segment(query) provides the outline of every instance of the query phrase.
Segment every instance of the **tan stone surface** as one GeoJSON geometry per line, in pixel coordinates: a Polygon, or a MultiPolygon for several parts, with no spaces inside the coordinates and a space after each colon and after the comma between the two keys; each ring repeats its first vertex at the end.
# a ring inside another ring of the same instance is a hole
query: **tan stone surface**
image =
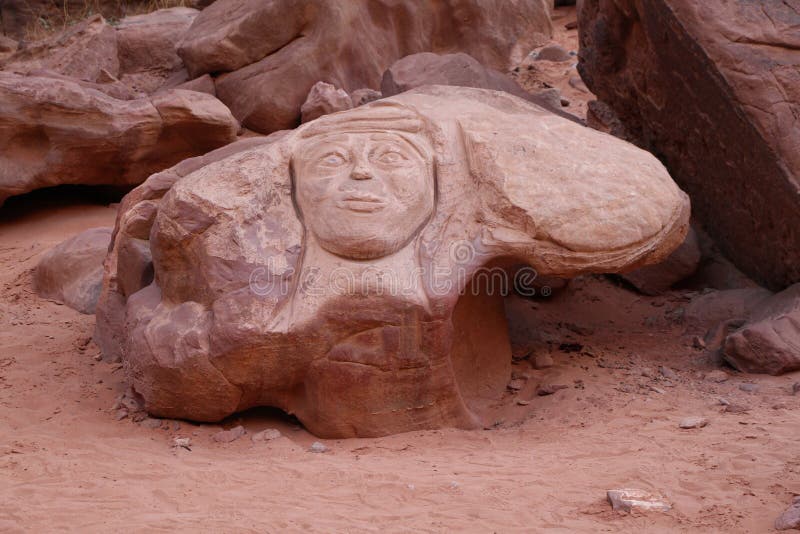
{"type": "Polygon", "coordinates": [[[432,86],[318,119],[262,147],[250,149],[207,165],[177,181],[158,203],[139,195],[136,203],[126,201],[118,219],[115,251],[107,260],[107,280],[101,305],[107,320],[99,321],[99,337],[119,341],[128,374],[151,414],[214,421],[251,406],[272,405],[294,414],[312,431],[323,436],[374,436],[420,428],[482,425],[481,412],[508,380],[510,361],[500,288],[482,288],[478,273],[494,266],[498,272],[524,261],[543,275],[571,276],[588,272],[613,272],[662,259],[682,241],[688,225],[689,202],[654,157],[617,139],[578,126],[508,94],[473,89],[432,86]],[[155,280],[132,294],[119,289],[128,263],[119,255],[125,240],[148,240],[155,280]],[[477,287],[475,297],[458,298],[468,285],[477,287]]]}

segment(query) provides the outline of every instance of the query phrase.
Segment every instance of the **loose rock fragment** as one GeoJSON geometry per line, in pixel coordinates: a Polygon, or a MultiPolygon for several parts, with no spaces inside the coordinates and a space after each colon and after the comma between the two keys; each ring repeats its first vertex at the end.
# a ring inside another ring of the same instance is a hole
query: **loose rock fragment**
{"type": "Polygon", "coordinates": [[[793,504],[776,519],[774,525],[776,530],[800,529],[800,496],[795,496],[793,500],[793,504]]]}
{"type": "Polygon", "coordinates": [[[719,370],[714,370],[706,374],[706,380],[717,383],[721,383],[728,380],[729,376],[725,371],[719,370]]]}
{"type": "Polygon", "coordinates": [[[246,432],[243,426],[239,425],[231,429],[218,432],[211,437],[215,442],[226,443],[232,442],[238,439],[243,436],[246,432]]]}
{"type": "Polygon", "coordinates": [[[310,446],[309,451],[315,453],[324,453],[328,451],[328,447],[323,444],[320,442],[315,442],[310,446]]]}
{"type": "Polygon", "coordinates": [[[567,385],[551,384],[546,385],[541,385],[537,387],[536,392],[537,396],[545,396],[553,394],[557,391],[563,389],[567,389],[568,387],[567,385]]]}
{"type": "Polygon", "coordinates": [[[191,439],[187,437],[175,437],[173,440],[173,447],[179,447],[183,448],[187,450],[192,450],[190,449],[191,443],[191,439]]]}
{"type": "Polygon", "coordinates": [[[276,429],[267,429],[253,435],[251,438],[252,442],[269,441],[274,440],[279,438],[283,435],[276,429]]]}
{"type": "Polygon", "coordinates": [[[680,428],[685,429],[701,428],[706,426],[708,424],[708,420],[703,417],[693,416],[691,417],[687,417],[680,421],[679,426],[680,428]]]}
{"type": "Polygon", "coordinates": [[[630,511],[634,508],[647,511],[667,511],[671,509],[671,505],[667,503],[663,497],[645,490],[637,489],[617,489],[617,490],[607,490],[607,497],[614,510],[630,511]]]}

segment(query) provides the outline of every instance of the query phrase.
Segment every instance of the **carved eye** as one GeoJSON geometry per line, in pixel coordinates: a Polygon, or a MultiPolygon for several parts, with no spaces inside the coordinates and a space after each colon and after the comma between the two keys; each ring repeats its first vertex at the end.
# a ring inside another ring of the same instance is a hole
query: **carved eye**
{"type": "Polygon", "coordinates": [[[389,150],[379,155],[378,160],[379,162],[387,164],[397,164],[408,159],[400,152],[395,150],[389,150]]]}
{"type": "Polygon", "coordinates": [[[323,165],[328,166],[334,167],[342,165],[346,163],[346,160],[344,156],[338,153],[333,152],[327,154],[322,157],[320,161],[323,165]]]}

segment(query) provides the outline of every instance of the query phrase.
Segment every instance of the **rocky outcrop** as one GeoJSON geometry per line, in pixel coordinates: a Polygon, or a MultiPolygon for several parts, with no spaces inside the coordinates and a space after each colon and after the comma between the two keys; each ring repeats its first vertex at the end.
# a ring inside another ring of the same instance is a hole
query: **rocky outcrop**
{"type": "Polygon", "coordinates": [[[103,277],[103,262],[108,250],[111,239],[112,228],[95,228],[85,231],[65,241],[46,252],[38,264],[34,274],[34,286],[39,296],[60,302],[84,314],[94,314],[101,289],[103,277]]]}
{"type": "Polygon", "coordinates": [[[639,143],[661,157],[676,180],[690,194],[696,215],[725,253],[747,274],[776,290],[800,281],[800,136],[797,129],[800,110],[800,6],[796,0],[780,2],[664,0],[584,0],[579,11],[580,51],[579,71],[589,88],[612,108],[639,143]]]}
{"type": "Polygon", "coordinates": [[[121,20],[116,28],[118,53],[120,68],[120,80],[134,90],[150,94],[163,86],[165,82],[183,69],[183,63],[177,52],[177,44],[191,25],[199,11],[191,8],[179,7],[159,10],[145,14],[128,17],[121,20]]]}
{"type": "Polygon", "coordinates": [[[344,91],[324,82],[318,82],[311,89],[306,100],[301,108],[301,122],[304,123],[315,119],[321,116],[335,112],[353,108],[353,103],[349,95],[344,91]]]}
{"type": "Polygon", "coordinates": [[[63,184],[108,185],[138,185],[149,175],[186,158],[207,152],[234,140],[239,127],[227,108],[213,97],[200,93],[177,90],[161,93],[151,98],[119,100],[66,79],[26,76],[0,72],[0,157],[0,203],[12,195],[17,195],[39,188],[63,184]]]}
{"type": "Polygon", "coordinates": [[[688,227],[689,203],[655,157],[628,144],[569,122],[506,93],[458,87],[429,86],[311,121],[271,142],[236,153],[177,178],[177,172],[156,174],[126,197],[120,208],[97,318],[99,342],[107,356],[121,355],[129,379],[154,415],[214,421],[251,406],[275,406],[295,415],[314,433],[325,436],[372,436],[438,426],[476,427],[485,424],[483,408],[507,388],[511,359],[501,288],[481,287],[482,273],[509,274],[523,260],[543,275],[566,277],[588,272],[613,272],[664,259],[683,240],[688,227]]]}
{"type": "Polygon", "coordinates": [[[783,373],[800,370],[800,284],[796,284],[766,300],[754,311],[745,325],[727,336],[723,345],[723,356],[734,367],[744,372],[778,375],[783,373]]]}
{"type": "Polygon", "coordinates": [[[292,2],[263,2],[259,0],[218,0],[199,15],[179,46],[179,51],[192,78],[207,73],[215,74],[217,95],[248,128],[264,133],[298,126],[301,115],[300,108],[314,84],[321,80],[350,92],[360,88],[378,88],[384,70],[401,57],[420,52],[466,52],[488,67],[506,70],[521,60],[533,46],[534,34],[552,35],[549,0],[521,0],[488,3],[477,0],[456,0],[449,2],[430,2],[426,0],[352,0],[345,2],[330,2],[322,0],[300,0],[292,2]]]}

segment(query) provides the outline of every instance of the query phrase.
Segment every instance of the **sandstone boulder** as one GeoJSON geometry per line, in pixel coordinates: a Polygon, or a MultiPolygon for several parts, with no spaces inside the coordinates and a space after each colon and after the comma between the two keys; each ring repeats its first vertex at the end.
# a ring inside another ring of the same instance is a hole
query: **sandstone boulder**
{"type": "Polygon", "coordinates": [[[38,264],[34,274],[34,286],[39,296],[58,301],[84,314],[93,314],[102,288],[103,277],[103,262],[108,250],[111,239],[112,228],[95,228],[85,231],[65,241],[46,252],[38,264]]]}
{"type": "Polygon", "coordinates": [[[154,11],[146,14],[126,17],[120,21],[116,28],[120,75],[121,80],[135,90],[151,94],[161,87],[168,78],[183,68],[183,63],[177,52],[177,45],[200,11],[182,6],[154,11]]]}
{"type": "Polygon", "coordinates": [[[729,258],[751,277],[775,290],[800,281],[800,137],[798,130],[800,111],[800,4],[795,0],[779,2],[752,2],[748,0],[612,0],[584,0],[579,9],[580,55],[579,70],[589,89],[612,107],[639,143],[660,156],[677,181],[691,196],[696,215],[729,258]]]}
{"type": "Polygon", "coordinates": [[[360,88],[362,89],[357,89],[350,94],[353,105],[353,107],[357,107],[382,98],[382,92],[367,88],[360,88]]]}
{"type": "Polygon", "coordinates": [[[723,356],[733,366],[743,372],[771,374],[775,375],[800,370],[800,284],[796,284],[764,301],[752,314],[749,321],[741,328],[726,337],[723,347],[723,356]]]}
{"type": "Polygon", "coordinates": [[[26,44],[7,60],[3,66],[3,70],[24,74],[32,73],[37,70],[46,69],[67,76],[90,82],[99,82],[105,74],[118,78],[120,66],[117,49],[117,36],[115,30],[98,14],[81,22],[68,27],[65,31],[42,40],[26,44]]]}
{"type": "Polygon", "coordinates": [[[149,98],[118,100],[73,81],[0,72],[0,172],[0,203],[9,196],[21,194],[39,188],[63,184],[110,185],[134,185],[140,183],[149,175],[188,157],[204,153],[234,140],[239,126],[224,105],[213,97],[201,93],[175,90],[149,98]]]}
{"type": "Polygon", "coordinates": [[[697,270],[701,257],[701,253],[696,233],[690,229],[683,243],[661,263],[643,267],[622,275],[624,279],[642,293],[648,295],[658,295],[668,290],[675,284],[688,278],[697,270]]]}
{"type": "Polygon", "coordinates": [[[301,108],[301,122],[304,123],[315,119],[321,116],[335,112],[353,108],[353,103],[349,95],[344,91],[324,82],[318,82],[311,89],[305,102],[301,108]]]}
{"type": "Polygon", "coordinates": [[[466,52],[488,67],[505,70],[518,63],[533,46],[534,34],[552,35],[549,0],[519,0],[499,2],[476,0],[456,0],[448,2],[430,2],[426,0],[352,0],[345,2],[330,2],[323,0],[218,0],[199,15],[179,46],[179,52],[192,78],[205,73],[217,74],[216,89],[219,97],[246,127],[264,133],[297,126],[301,117],[300,109],[313,85],[321,79],[349,92],[363,87],[378,88],[384,70],[401,57],[419,52],[466,52]]]}
{"type": "Polygon", "coordinates": [[[439,426],[477,427],[486,423],[484,409],[504,392],[511,373],[511,354],[502,299],[516,280],[502,279],[523,260],[542,275],[567,277],[589,272],[612,272],[661,260],[683,241],[688,226],[689,202],[653,156],[631,145],[577,125],[507,93],[457,87],[428,86],[309,122],[269,143],[237,153],[178,178],[155,175],[125,198],[120,208],[97,318],[102,349],[120,350],[128,377],[152,415],[215,421],[252,406],[275,406],[295,415],[313,432],[322,436],[373,436],[439,426]],[[499,286],[487,285],[490,274],[499,286]]]}

